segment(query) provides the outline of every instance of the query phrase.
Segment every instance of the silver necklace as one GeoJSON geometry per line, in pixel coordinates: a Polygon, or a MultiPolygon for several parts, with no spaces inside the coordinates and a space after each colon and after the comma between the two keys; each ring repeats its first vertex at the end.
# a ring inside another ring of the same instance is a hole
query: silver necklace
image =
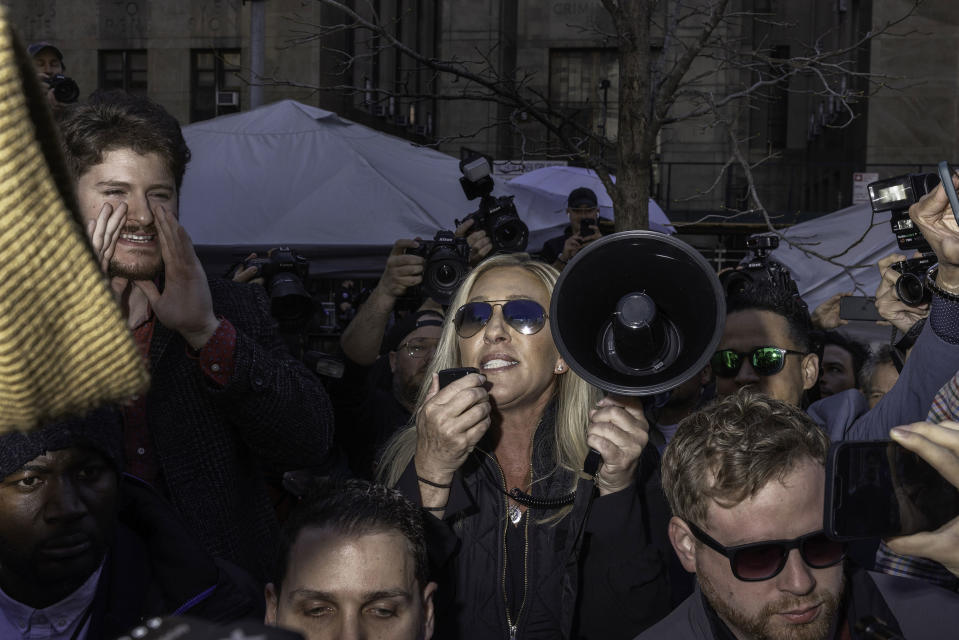
{"type": "Polygon", "coordinates": [[[517,525],[522,520],[523,516],[523,512],[517,505],[513,504],[509,504],[508,510],[508,514],[509,518],[513,525],[517,525]]]}

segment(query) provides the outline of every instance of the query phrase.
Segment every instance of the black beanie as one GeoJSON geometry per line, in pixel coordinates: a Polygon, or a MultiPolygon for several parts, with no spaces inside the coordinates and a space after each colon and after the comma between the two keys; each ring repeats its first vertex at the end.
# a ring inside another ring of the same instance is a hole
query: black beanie
{"type": "Polygon", "coordinates": [[[12,432],[0,435],[0,479],[7,477],[32,460],[45,453],[77,446],[90,448],[100,453],[121,472],[123,465],[123,448],[121,420],[117,410],[102,408],[90,413],[83,417],[49,424],[27,432],[12,432]]]}

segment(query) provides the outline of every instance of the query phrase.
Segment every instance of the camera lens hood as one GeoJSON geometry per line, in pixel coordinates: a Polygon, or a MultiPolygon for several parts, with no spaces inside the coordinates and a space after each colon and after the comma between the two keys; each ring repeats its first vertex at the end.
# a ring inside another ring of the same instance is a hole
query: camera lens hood
{"type": "Polygon", "coordinates": [[[928,301],[928,292],[925,287],[921,278],[916,274],[907,272],[899,276],[895,283],[895,288],[896,294],[902,302],[910,306],[917,307],[928,301]]]}

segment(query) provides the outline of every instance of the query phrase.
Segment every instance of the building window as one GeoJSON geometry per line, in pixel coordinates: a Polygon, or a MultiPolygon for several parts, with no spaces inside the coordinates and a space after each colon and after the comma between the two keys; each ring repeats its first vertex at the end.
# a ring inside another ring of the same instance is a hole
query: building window
{"type": "MultiPolygon", "coordinates": [[[[770,148],[776,150],[786,149],[788,133],[789,79],[784,78],[771,88],[770,93],[771,100],[768,111],[767,130],[767,136],[770,148]]],[[[787,61],[790,57],[790,46],[781,45],[774,48],[772,56],[773,60],[787,61]]],[[[787,71],[781,64],[774,63],[770,65],[773,76],[783,77],[787,71]]]]}
{"type": "Polygon", "coordinates": [[[616,139],[618,133],[619,71],[618,54],[616,49],[551,49],[550,54],[550,100],[553,105],[559,106],[579,125],[596,134],[604,134],[611,141],[616,139]]]}
{"type": "Polygon", "coordinates": [[[191,51],[191,122],[209,119],[217,116],[240,111],[240,102],[242,83],[240,75],[241,65],[241,53],[239,49],[196,49],[191,51]]]}
{"type": "Polygon", "coordinates": [[[99,55],[99,90],[122,90],[131,94],[145,96],[147,95],[147,50],[100,50],[99,55]]]}
{"type": "Polygon", "coordinates": [[[753,152],[770,154],[785,150],[788,145],[789,121],[789,79],[786,75],[790,69],[784,65],[790,57],[790,46],[780,45],[769,50],[769,64],[755,76],[754,80],[776,81],[750,95],[750,124],[753,134],[750,139],[750,147],[753,152]]]}

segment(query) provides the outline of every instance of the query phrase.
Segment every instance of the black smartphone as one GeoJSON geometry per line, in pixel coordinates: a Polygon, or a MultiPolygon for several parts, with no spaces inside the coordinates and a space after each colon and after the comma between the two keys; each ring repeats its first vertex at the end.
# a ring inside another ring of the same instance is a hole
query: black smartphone
{"type": "Polygon", "coordinates": [[[593,228],[596,224],[596,220],[584,219],[580,221],[580,225],[579,234],[582,237],[586,237],[590,236],[594,233],[593,228]]]}
{"type": "Polygon", "coordinates": [[[943,161],[938,164],[938,173],[943,186],[951,206],[955,220],[959,225],[959,199],[952,181],[952,170],[947,161],[943,161]]]}
{"type": "Polygon", "coordinates": [[[879,313],[875,305],[875,298],[862,296],[843,296],[840,299],[839,318],[847,320],[878,321],[883,319],[879,313]]]}
{"type": "Polygon", "coordinates": [[[827,462],[824,519],[824,528],[828,536],[838,540],[896,536],[937,529],[959,515],[959,492],[930,465],[920,457],[890,440],[877,441],[847,441],[832,444],[827,462]]]}
{"type": "Polygon", "coordinates": [[[465,376],[471,373],[479,373],[479,369],[472,367],[460,367],[456,368],[452,368],[444,369],[438,372],[440,389],[444,387],[455,380],[465,376]]]}

